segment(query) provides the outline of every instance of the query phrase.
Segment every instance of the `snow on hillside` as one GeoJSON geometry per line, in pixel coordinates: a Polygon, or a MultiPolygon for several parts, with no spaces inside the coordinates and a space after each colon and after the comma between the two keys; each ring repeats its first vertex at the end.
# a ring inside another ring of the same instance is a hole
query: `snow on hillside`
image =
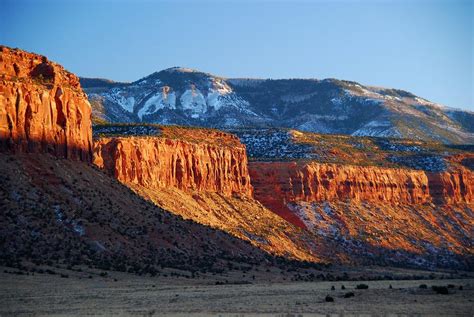
{"type": "Polygon", "coordinates": [[[318,157],[318,155],[312,152],[312,147],[307,145],[294,143],[290,131],[283,129],[227,129],[227,131],[238,136],[241,142],[246,145],[247,152],[250,158],[266,159],[281,158],[293,158],[300,159],[305,158],[309,159],[318,157]]]}
{"type": "Polygon", "coordinates": [[[187,68],[175,67],[152,74],[131,84],[83,79],[87,82],[86,92],[96,105],[94,115],[102,113],[102,118],[114,122],[139,122],[194,125],[219,128],[236,127],[282,127],[321,133],[345,134],[357,136],[402,137],[423,140],[440,141],[446,143],[474,143],[474,115],[468,112],[445,107],[402,90],[365,86],[354,82],[331,79],[318,80],[314,79],[300,79],[274,80],[243,78],[227,79],[187,68]],[[100,87],[101,83],[108,83],[104,86],[100,87]]]}
{"type": "Polygon", "coordinates": [[[353,136],[363,136],[386,137],[396,137],[400,138],[404,136],[393,126],[391,122],[387,120],[383,121],[374,120],[369,122],[362,127],[351,134],[353,136]]]}
{"type": "Polygon", "coordinates": [[[198,89],[193,86],[192,88],[187,90],[181,95],[180,100],[182,109],[191,113],[191,118],[197,118],[202,114],[206,113],[208,108],[206,100],[202,93],[198,89]]]}
{"type": "Polygon", "coordinates": [[[131,96],[126,96],[123,91],[117,88],[116,88],[112,90],[110,94],[104,96],[107,98],[121,106],[123,109],[129,112],[133,112],[135,104],[135,97],[131,96]]]}
{"type": "Polygon", "coordinates": [[[163,88],[163,92],[158,92],[145,101],[143,107],[138,110],[138,116],[141,120],[144,115],[148,115],[153,113],[161,109],[167,108],[172,109],[176,109],[176,97],[174,92],[169,93],[165,93],[163,88]]]}

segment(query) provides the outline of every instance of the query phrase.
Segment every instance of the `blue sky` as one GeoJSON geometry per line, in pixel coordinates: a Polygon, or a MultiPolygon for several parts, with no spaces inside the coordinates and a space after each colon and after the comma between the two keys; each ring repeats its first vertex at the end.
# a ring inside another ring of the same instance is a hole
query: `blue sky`
{"type": "Polygon", "coordinates": [[[133,81],[158,70],[174,66],[189,67],[227,77],[298,78],[334,78],[352,80],[365,84],[404,89],[436,102],[450,106],[474,110],[473,60],[474,44],[473,1],[440,0],[374,1],[182,1],[134,1],[0,0],[0,43],[45,55],[80,76],[101,77],[122,81],[133,81]]]}

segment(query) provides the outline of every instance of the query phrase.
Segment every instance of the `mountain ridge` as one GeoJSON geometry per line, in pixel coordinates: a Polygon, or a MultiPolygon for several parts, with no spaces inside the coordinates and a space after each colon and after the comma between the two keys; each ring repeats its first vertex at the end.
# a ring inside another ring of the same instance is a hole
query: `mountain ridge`
{"type": "MultiPolygon", "coordinates": [[[[101,88],[107,86],[108,84],[113,85],[125,85],[137,83],[155,74],[162,72],[195,73],[211,76],[225,80],[236,81],[242,80],[253,81],[267,81],[290,80],[326,81],[330,81],[343,82],[362,86],[376,90],[389,90],[396,91],[403,94],[407,94],[417,98],[418,95],[406,89],[400,88],[392,88],[386,86],[367,84],[352,80],[340,79],[333,77],[320,78],[314,77],[287,77],[289,78],[281,77],[240,77],[215,75],[211,72],[203,71],[193,68],[178,66],[174,66],[159,70],[158,70],[135,81],[117,81],[102,77],[93,77],[79,76],[83,88],[101,88]],[[89,80],[98,80],[97,84],[89,85],[84,86],[82,83],[89,80]],[[99,85],[102,81],[106,85],[99,85]]],[[[461,111],[472,113],[474,113],[474,110],[470,110],[459,106],[449,106],[441,103],[435,102],[425,98],[421,98],[426,101],[446,109],[461,111]]]]}
{"type": "Polygon", "coordinates": [[[391,137],[459,144],[474,144],[474,112],[445,106],[430,101],[405,90],[363,85],[354,81],[342,80],[332,78],[324,79],[274,79],[228,78],[219,76],[193,69],[180,67],[173,67],[155,72],[129,84],[110,84],[104,81],[98,82],[93,86],[88,78],[81,78],[94,110],[94,116],[106,121],[127,123],[136,122],[208,127],[224,129],[238,127],[281,127],[328,134],[345,134],[357,136],[391,137]]]}
{"type": "MultiPolygon", "coordinates": [[[[105,83],[116,84],[132,84],[137,83],[146,78],[158,73],[163,72],[193,73],[197,73],[214,77],[226,80],[236,81],[240,80],[257,81],[267,81],[290,80],[329,81],[337,81],[360,85],[373,89],[384,90],[393,90],[416,97],[417,95],[407,89],[397,88],[391,88],[387,86],[374,85],[370,84],[364,84],[360,82],[352,80],[340,79],[333,77],[320,78],[314,77],[252,77],[226,76],[216,75],[211,72],[203,71],[193,68],[178,66],[174,66],[158,70],[135,81],[117,81],[102,77],[95,77],[79,76],[81,82],[91,80],[99,80],[105,83]]],[[[473,113],[474,111],[460,107],[448,106],[444,104],[431,101],[427,99],[422,98],[427,101],[445,108],[473,113]]],[[[98,83],[89,87],[81,86],[84,88],[102,88],[103,87],[98,83]]]]}

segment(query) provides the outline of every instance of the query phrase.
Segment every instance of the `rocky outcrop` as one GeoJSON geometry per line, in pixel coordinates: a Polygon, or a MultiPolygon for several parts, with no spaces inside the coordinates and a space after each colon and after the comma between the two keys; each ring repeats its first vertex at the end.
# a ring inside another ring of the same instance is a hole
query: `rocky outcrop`
{"type": "Polygon", "coordinates": [[[448,171],[437,173],[427,173],[430,192],[430,195],[434,203],[440,204],[444,203],[451,204],[460,203],[458,202],[474,203],[474,172],[464,167],[452,168],[448,171]]]}
{"type": "Polygon", "coordinates": [[[17,152],[44,152],[53,154],[60,157],[90,161],[92,150],[91,108],[85,94],[81,89],[78,78],[59,65],[50,61],[46,57],[19,50],[0,46],[0,149],[17,152]]]}
{"type": "Polygon", "coordinates": [[[417,170],[386,168],[370,166],[356,166],[320,163],[276,162],[251,162],[249,166],[250,174],[255,191],[255,197],[265,205],[296,225],[304,226],[299,218],[287,207],[287,203],[300,201],[313,202],[351,200],[357,202],[368,202],[411,205],[429,203],[474,203],[473,196],[474,172],[462,167],[454,168],[448,171],[437,173],[417,170]]]}
{"type": "Polygon", "coordinates": [[[183,140],[163,137],[104,137],[96,140],[94,151],[94,164],[104,169],[123,183],[140,185],[149,188],[155,188],[173,187],[183,190],[194,190],[204,192],[214,192],[229,196],[234,195],[252,197],[252,189],[248,172],[245,147],[241,144],[230,147],[222,146],[217,144],[199,143],[194,143],[183,140]]]}
{"type": "Polygon", "coordinates": [[[343,200],[347,199],[377,201],[384,201],[398,203],[423,203],[429,199],[428,179],[423,171],[342,165],[318,163],[300,164],[296,162],[256,163],[251,163],[251,170],[252,182],[259,191],[273,192],[276,191],[288,201],[297,200],[315,201],[339,199],[343,200]],[[266,182],[272,187],[271,191],[264,189],[266,182]]]}

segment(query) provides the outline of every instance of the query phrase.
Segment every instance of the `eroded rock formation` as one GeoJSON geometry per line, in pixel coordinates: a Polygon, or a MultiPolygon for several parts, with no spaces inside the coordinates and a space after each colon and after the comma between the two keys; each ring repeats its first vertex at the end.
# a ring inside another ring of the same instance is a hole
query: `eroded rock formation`
{"type": "Polygon", "coordinates": [[[90,161],[92,150],[91,108],[86,96],[80,86],[78,78],[73,74],[68,72],[61,66],[48,60],[46,57],[15,49],[0,46],[0,147],[4,150],[24,152],[47,152],[61,157],[90,161]]]}
{"type": "Polygon", "coordinates": [[[94,163],[107,171],[123,183],[140,185],[150,188],[174,187],[183,190],[195,190],[203,192],[217,192],[228,196],[233,195],[252,197],[252,189],[248,173],[246,152],[244,146],[240,144],[230,147],[201,143],[194,143],[183,140],[160,137],[113,137],[111,138],[100,138],[95,142],[94,157],[94,163]]]}
{"type": "Polygon", "coordinates": [[[441,203],[454,204],[462,202],[470,203],[474,203],[474,172],[468,168],[462,167],[456,167],[458,168],[453,168],[448,171],[437,173],[427,173],[431,199],[432,199],[434,203],[441,204],[441,203]]]}
{"type": "Polygon", "coordinates": [[[474,173],[466,168],[462,167],[456,167],[444,172],[427,172],[419,170],[385,168],[370,166],[356,166],[320,163],[312,162],[308,163],[288,162],[251,162],[249,167],[252,183],[255,189],[255,197],[266,206],[276,212],[284,218],[299,226],[304,226],[300,219],[287,207],[287,203],[302,201],[308,202],[341,201],[350,200],[356,202],[365,202],[412,205],[430,203],[469,203],[474,202],[473,195],[474,173]]]}

